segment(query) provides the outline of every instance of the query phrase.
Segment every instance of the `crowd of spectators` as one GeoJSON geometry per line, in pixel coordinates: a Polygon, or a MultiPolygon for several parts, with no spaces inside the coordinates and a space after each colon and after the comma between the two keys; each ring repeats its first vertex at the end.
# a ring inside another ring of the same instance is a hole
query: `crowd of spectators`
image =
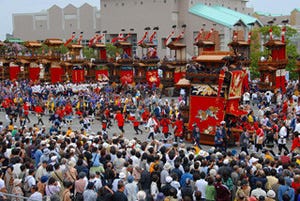
{"type": "MultiPolygon", "coordinates": [[[[68,201],[72,200],[83,201],[195,201],[204,200],[231,201],[262,200],[299,201],[300,181],[300,122],[298,118],[300,114],[300,107],[294,96],[288,97],[281,94],[281,105],[271,101],[266,101],[245,103],[250,113],[234,123],[232,119],[222,122],[218,131],[223,142],[217,146],[203,148],[199,142],[200,136],[195,143],[184,142],[184,131],[182,123],[181,105],[185,104],[183,96],[173,100],[163,99],[158,90],[153,91],[142,85],[138,85],[133,88],[125,86],[99,86],[95,84],[74,85],[68,84],[42,84],[37,86],[25,81],[16,82],[2,81],[0,85],[2,107],[6,115],[6,121],[0,124],[1,133],[0,138],[0,184],[1,200],[23,200],[23,196],[35,201],[44,199],[68,201]],[[230,133],[230,129],[239,126],[245,128],[239,143],[243,151],[238,148],[224,150],[226,140],[230,133]],[[132,124],[137,136],[132,139],[128,139],[128,131],[124,129],[124,124],[132,124]],[[138,140],[142,132],[148,132],[148,141],[138,140]],[[72,128],[75,120],[79,122],[81,129],[76,130],[72,128]],[[100,122],[97,130],[91,130],[91,123],[100,122]],[[49,116],[50,126],[43,122],[43,115],[49,116]],[[268,140],[269,132],[273,135],[272,147],[268,140]],[[162,132],[164,137],[158,139],[157,134],[162,132]],[[258,107],[258,111],[252,112],[253,107],[258,107]],[[111,132],[113,126],[117,132],[111,132]],[[282,133],[287,134],[281,138],[282,133]]],[[[293,94],[298,94],[295,87],[293,94]]],[[[280,96],[280,92],[273,96],[280,96]]]]}

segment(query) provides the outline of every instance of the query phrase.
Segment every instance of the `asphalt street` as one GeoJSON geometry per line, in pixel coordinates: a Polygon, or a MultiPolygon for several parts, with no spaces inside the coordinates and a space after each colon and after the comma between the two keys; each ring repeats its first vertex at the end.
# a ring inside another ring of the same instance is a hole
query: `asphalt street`
{"type": "MultiPolygon", "coordinates": [[[[125,133],[124,132],[124,137],[130,140],[131,139],[136,138],[141,141],[147,141],[148,133],[148,132],[144,125],[139,126],[143,133],[141,134],[136,135],[131,122],[127,122],[124,127],[125,133]]],[[[75,117],[72,122],[71,124],[62,125],[61,130],[66,132],[69,126],[71,127],[73,131],[76,130],[80,130],[82,127],[79,122],[79,118],[75,117]]],[[[121,132],[118,127],[116,121],[112,120],[112,127],[109,129],[107,129],[107,133],[109,137],[111,137],[115,134],[119,135],[122,133],[121,132]]],[[[90,131],[89,129],[88,133],[97,133],[97,132],[102,130],[102,125],[100,121],[95,119],[91,124],[90,131]]],[[[52,124],[49,120],[50,115],[47,115],[47,114],[42,116],[42,118],[47,130],[49,130],[52,124]]],[[[32,126],[33,126],[33,124],[37,123],[37,118],[34,113],[32,113],[28,115],[31,121],[32,122],[25,124],[28,128],[32,126]]],[[[6,116],[4,111],[0,111],[0,121],[2,121],[4,126],[7,126],[9,123],[5,116],[6,116]]],[[[201,145],[202,149],[206,150],[205,151],[209,150],[212,146],[206,145],[201,145]]],[[[239,152],[240,151],[240,147],[239,146],[229,147],[230,150],[234,149],[239,152]]],[[[159,134],[155,136],[155,139],[159,140],[164,139],[162,135],[159,134]]],[[[291,145],[291,140],[288,140],[287,145],[289,149],[291,145]]],[[[277,155],[278,150],[276,145],[275,146],[274,151],[277,155]]],[[[18,119],[15,125],[19,126],[19,122],[18,119]]],[[[190,145],[190,142],[183,141],[185,143],[190,145]]],[[[250,150],[250,153],[255,152],[255,150],[250,150]]],[[[170,129],[171,133],[173,131],[170,125],[170,129]]],[[[43,126],[40,123],[39,127],[43,126]]]]}

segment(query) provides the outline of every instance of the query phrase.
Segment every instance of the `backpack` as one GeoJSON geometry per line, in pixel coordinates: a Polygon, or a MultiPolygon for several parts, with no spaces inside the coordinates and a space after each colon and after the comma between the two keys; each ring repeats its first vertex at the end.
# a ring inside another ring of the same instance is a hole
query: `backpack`
{"type": "Polygon", "coordinates": [[[26,180],[26,177],[23,182],[24,183],[23,188],[24,192],[30,192],[31,189],[28,182],[29,180],[28,176],[26,180]]]}

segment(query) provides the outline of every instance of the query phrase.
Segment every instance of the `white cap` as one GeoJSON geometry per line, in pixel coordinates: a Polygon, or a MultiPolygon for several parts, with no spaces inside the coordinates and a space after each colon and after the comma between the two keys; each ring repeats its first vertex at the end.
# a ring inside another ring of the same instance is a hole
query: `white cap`
{"type": "Polygon", "coordinates": [[[174,180],[173,179],[171,176],[167,176],[166,178],[166,182],[169,183],[170,183],[174,180]]]}
{"type": "Polygon", "coordinates": [[[120,172],[122,173],[119,173],[119,177],[120,179],[124,179],[126,176],[124,172],[120,172]]]}

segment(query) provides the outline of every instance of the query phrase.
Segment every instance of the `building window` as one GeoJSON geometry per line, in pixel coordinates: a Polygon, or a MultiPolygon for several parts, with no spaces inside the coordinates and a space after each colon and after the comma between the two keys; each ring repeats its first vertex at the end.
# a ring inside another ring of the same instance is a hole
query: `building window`
{"type": "Polygon", "coordinates": [[[237,8],[235,8],[235,11],[237,11],[237,8]]]}
{"type": "Polygon", "coordinates": [[[141,1],[140,4],[143,5],[143,1],[141,1]]]}
{"type": "Polygon", "coordinates": [[[191,4],[193,4],[193,1],[191,1],[191,4]]]}
{"type": "Polygon", "coordinates": [[[67,14],[65,15],[64,16],[65,20],[68,20],[75,19],[78,17],[74,14],[67,14]]]}
{"type": "Polygon", "coordinates": [[[167,0],[164,0],[164,3],[167,3],[167,0]]]}
{"type": "Polygon", "coordinates": [[[107,7],[107,4],[104,4],[104,7],[107,7]]]}
{"type": "Polygon", "coordinates": [[[37,15],[36,17],[35,15],[35,20],[47,20],[47,16],[45,15],[37,15]]]}
{"type": "Polygon", "coordinates": [[[122,6],[124,6],[124,3],[122,3],[122,6]]]}
{"type": "Polygon", "coordinates": [[[118,2],[114,5],[118,6],[120,4],[118,2]]]}

